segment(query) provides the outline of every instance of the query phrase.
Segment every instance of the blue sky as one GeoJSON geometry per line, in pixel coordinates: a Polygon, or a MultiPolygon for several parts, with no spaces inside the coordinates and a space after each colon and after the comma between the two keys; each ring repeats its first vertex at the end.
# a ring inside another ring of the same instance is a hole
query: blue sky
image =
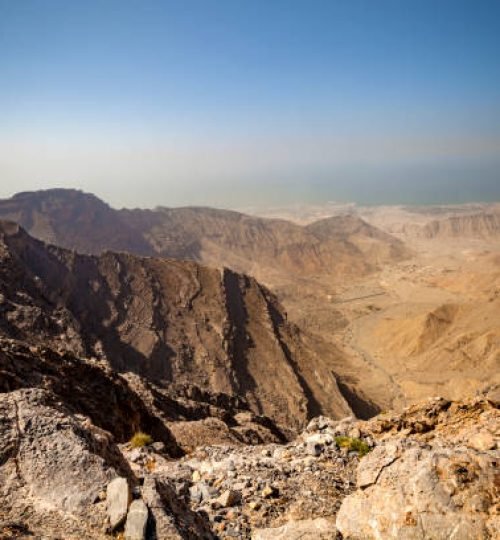
{"type": "Polygon", "coordinates": [[[438,202],[500,198],[500,1],[478,0],[214,1],[22,1],[0,0],[0,197],[21,190],[60,186],[77,187],[100,194],[115,206],[143,206],[189,204],[211,204],[221,206],[301,200],[356,200],[360,202],[438,202]]]}

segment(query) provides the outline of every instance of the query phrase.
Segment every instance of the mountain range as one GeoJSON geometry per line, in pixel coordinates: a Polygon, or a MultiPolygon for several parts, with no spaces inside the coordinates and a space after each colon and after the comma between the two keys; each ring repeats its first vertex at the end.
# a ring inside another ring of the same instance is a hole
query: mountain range
{"type": "Polygon", "coordinates": [[[259,218],[232,211],[200,207],[115,210],[93,195],[74,190],[55,189],[43,191],[21,193],[0,202],[0,218],[17,222],[31,235],[44,241],[83,253],[98,254],[105,250],[124,251],[141,255],[190,260],[213,266],[226,266],[236,271],[250,274],[268,285],[277,285],[294,278],[299,274],[305,276],[345,274],[355,275],[366,274],[386,262],[404,259],[410,252],[402,242],[353,215],[338,216],[322,220],[307,226],[301,226],[285,220],[259,218]]]}

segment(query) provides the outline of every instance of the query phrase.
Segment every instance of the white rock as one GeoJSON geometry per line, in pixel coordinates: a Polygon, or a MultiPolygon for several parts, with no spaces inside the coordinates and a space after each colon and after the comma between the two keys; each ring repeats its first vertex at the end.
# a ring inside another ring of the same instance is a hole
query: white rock
{"type": "Polygon", "coordinates": [[[142,500],[138,499],[133,501],[128,512],[124,534],[126,540],[144,540],[146,536],[146,531],[148,516],[148,509],[142,500]]]}
{"type": "Polygon", "coordinates": [[[230,489],[221,494],[217,500],[219,504],[223,507],[229,507],[234,506],[241,501],[241,495],[238,491],[230,489]]]}
{"type": "Polygon", "coordinates": [[[291,521],[280,527],[255,530],[252,535],[252,540],[334,540],[336,537],[336,528],[333,522],[323,518],[295,521],[291,521]]]}
{"type": "Polygon", "coordinates": [[[484,451],[491,450],[496,448],[496,442],[492,434],[487,431],[482,431],[476,434],[471,437],[469,442],[469,446],[480,451],[484,451]]]}
{"type": "Polygon", "coordinates": [[[110,522],[111,530],[114,530],[118,527],[125,521],[130,500],[130,492],[127,480],[121,477],[117,477],[108,484],[106,495],[106,508],[108,516],[110,522]]]}
{"type": "Polygon", "coordinates": [[[400,447],[397,453],[393,444],[382,444],[361,460],[358,470],[358,485],[359,489],[344,499],[337,515],[336,525],[344,538],[353,538],[399,540],[405,539],[418,540],[451,540],[467,540],[485,538],[500,538],[500,525],[493,512],[493,501],[487,494],[494,492],[495,460],[484,454],[462,448],[434,448],[416,442],[400,447]]]}

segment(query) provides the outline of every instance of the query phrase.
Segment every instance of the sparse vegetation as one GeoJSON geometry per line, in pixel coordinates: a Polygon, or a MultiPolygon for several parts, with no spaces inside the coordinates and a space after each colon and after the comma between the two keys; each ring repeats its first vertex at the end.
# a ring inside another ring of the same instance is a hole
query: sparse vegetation
{"type": "Polygon", "coordinates": [[[130,441],[130,445],[134,448],[140,448],[148,445],[152,443],[153,441],[152,437],[148,434],[139,431],[134,434],[130,441]]]}
{"type": "Polygon", "coordinates": [[[369,453],[370,449],[368,445],[363,441],[359,439],[346,436],[339,436],[335,437],[336,444],[341,448],[347,448],[351,451],[357,452],[359,457],[362,457],[369,453]]]}

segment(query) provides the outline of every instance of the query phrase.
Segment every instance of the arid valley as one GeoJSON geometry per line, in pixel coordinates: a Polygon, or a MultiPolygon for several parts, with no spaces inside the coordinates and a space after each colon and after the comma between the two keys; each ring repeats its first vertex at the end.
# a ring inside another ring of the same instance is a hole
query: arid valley
{"type": "MultiPolygon", "coordinates": [[[[340,371],[347,381],[358,382],[381,409],[399,407],[432,395],[444,395],[453,399],[499,381],[500,353],[500,249],[498,205],[464,205],[452,207],[380,207],[348,209],[366,221],[404,242],[409,254],[403,261],[385,262],[364,277],[348,271],[328,279],[284,289],[285,304],[303,326],[333,342],[347,353],[352,363],[352,373],[340,371]],[[309,291],[302,299],[304,289],[309,291]]],[[[282,215],[303,223],[310,219],[311,210],[303,208],[294,212],[278,210],[273,213],[275,217],[282,215]]],[[[334,208],[332,212],[346,212],[345,208],[334,208]]],[[[319,213],[326,211],[320,207],[315,209],[319,213]]]]}

